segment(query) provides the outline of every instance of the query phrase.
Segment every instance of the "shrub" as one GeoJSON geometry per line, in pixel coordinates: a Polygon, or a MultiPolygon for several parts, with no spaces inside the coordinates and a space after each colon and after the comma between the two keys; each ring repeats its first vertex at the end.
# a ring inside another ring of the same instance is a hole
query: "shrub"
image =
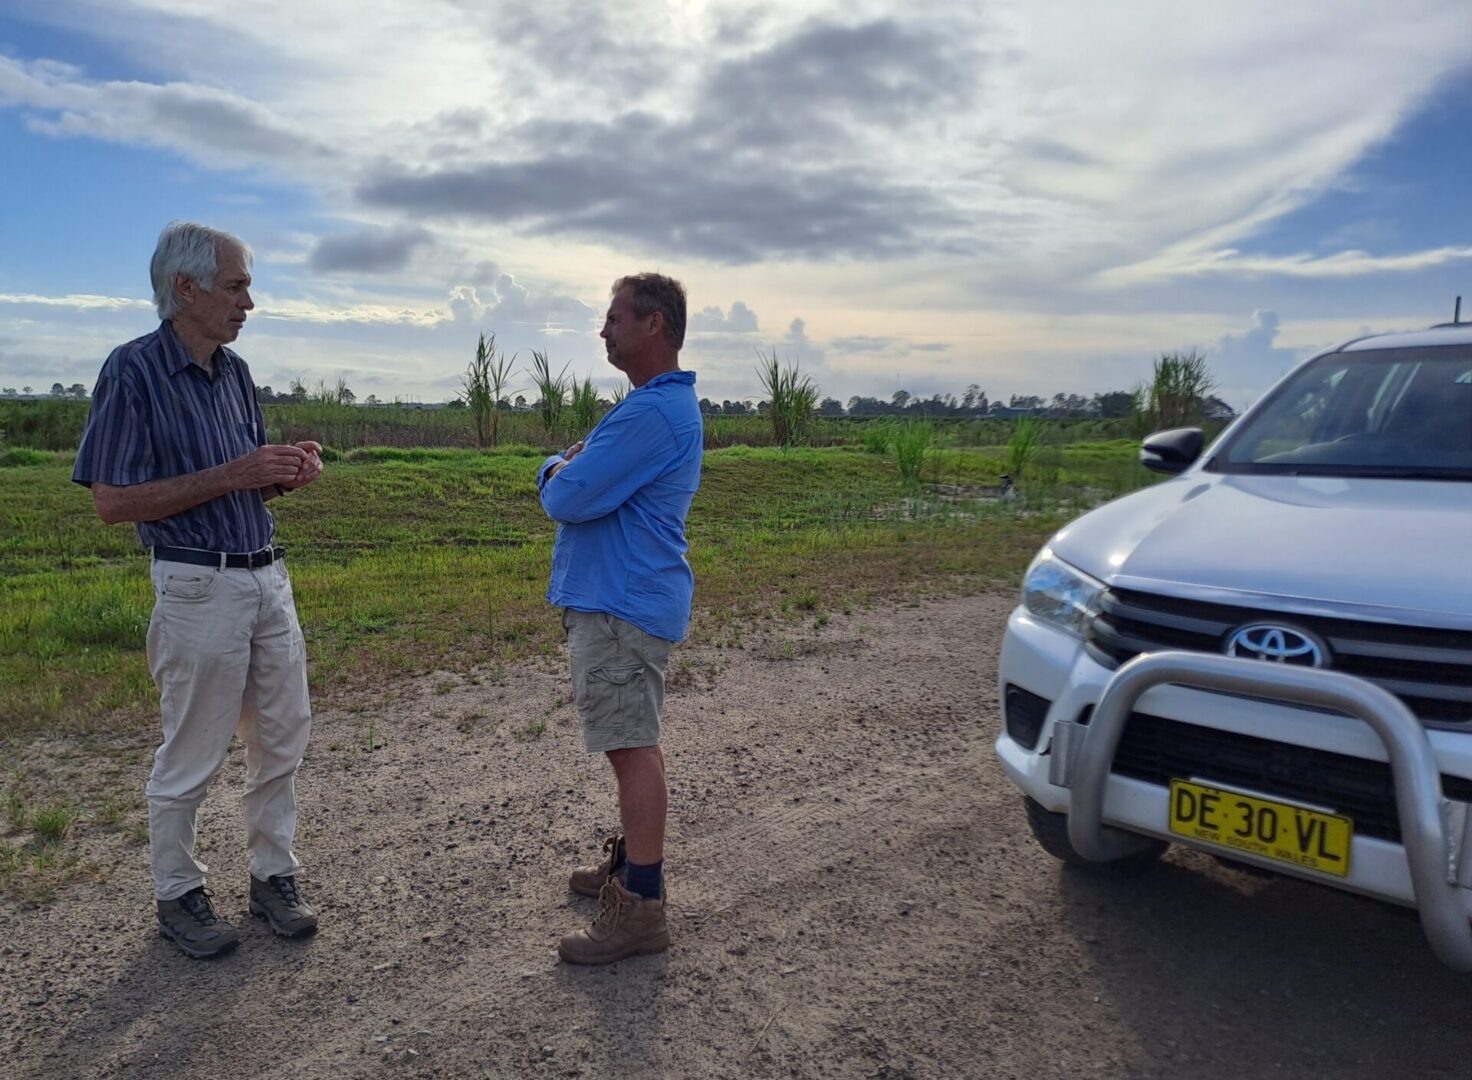
{"type": "Polygon", "coordinates": [[[770,358],[758,351],[762,364],[756,369],[762,386],[770,400],[768,415],[777,445],[792,446],[804,439],[819,400],[819,388],[809,377],[801,375],[796,362],[783,366],[774,348],[770,358]]]}
{"type": "Polygon", "coordinates": [[[896,461],[902,480],[910,484],[918,484],[934,433],[933,425],[928,421],[907,421],[893,432],[893,443],[896,461]]]}

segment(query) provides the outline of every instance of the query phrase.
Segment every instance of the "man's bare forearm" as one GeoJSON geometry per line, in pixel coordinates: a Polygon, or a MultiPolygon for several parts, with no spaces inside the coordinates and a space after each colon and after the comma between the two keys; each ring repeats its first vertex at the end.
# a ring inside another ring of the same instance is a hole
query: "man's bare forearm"
{"type": "Polygon", "coordinates": [[[219,497],[237,489],[233,476],[232,463],[195,472],[133,485],[117,486],[94,483],[92,487],[95,504],[103,521],[109,524],[159,521],[219,497]]]}
{"type": "Polygon", "coordinates": [[[308,461],[308,452],[296,446],[265,445],[231,462],[179,476],[122,486],[93,483],[92,491],[99,516],[107,523],[160,521],[236,490],[257,489],[264,495],[267,488],[274,494],[276,485],[291,487],[310,482],[320,473],[320,461],[308,468],[304,478],[302,465],[308,461]]]}

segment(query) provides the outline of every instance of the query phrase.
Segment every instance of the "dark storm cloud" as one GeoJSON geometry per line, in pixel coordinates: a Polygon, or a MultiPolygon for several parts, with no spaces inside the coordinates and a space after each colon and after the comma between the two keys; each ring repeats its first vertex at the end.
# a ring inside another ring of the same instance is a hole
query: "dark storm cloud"
{"type": "Polygon", "coordinates": [[[374,273],[393,272],[404,269],[416,248],[432,243],[432,237],[425,229],[414,226],[399,226],[391,228],[366,228],[354,232],[321,238],[311,253],[309,263],[312,269],[323,272],[345,271],[374,273]]]}
{"type": "Polygon", "coordinates": [[[287,128],[259,106],[212,91],[195,87],[173,85],[157,88],[136,88],[145,93],[143,100],[155,119],[158,129],[184,141],[273,160],[320,156],[326,153],[324,147],[287,128]]]}
{"type": "Polygon", "coordinates": [[[521,126],[503,146],[508,159],[420,170],[384,167],[357,192],[367,204],[421,214],[512,223],[534,234],[575,236],[738,263],[768,258],[895,255],[925,250],[936,233],[953,234],[973,224],[924,187],[895,183],[877,169],[854,166],[860,141],[913,122],[928,110],[945,109],[968,93],[976,60],[938,37],[909,31],[888,20],[855,27],[811,23],[777,46],[715,65],[687,118],[673,122],[646,112],[629,112],[605,122],[539,122],[521,126]]]}

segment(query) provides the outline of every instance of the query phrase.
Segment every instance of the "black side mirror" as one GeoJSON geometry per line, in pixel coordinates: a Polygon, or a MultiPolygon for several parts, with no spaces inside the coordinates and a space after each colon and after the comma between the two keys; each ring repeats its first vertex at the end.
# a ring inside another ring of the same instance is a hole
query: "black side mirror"
{"type": "Polygon", "coordinates": [[[1143,442],[1140,454],[1140,463],[1150,470],[1167,474],[1177,474],[1185,470],[1199,457],[1204,446],[1204,438],[1201,428],[1179,428],[1155,433],[1148,436],[1143,442]]]}

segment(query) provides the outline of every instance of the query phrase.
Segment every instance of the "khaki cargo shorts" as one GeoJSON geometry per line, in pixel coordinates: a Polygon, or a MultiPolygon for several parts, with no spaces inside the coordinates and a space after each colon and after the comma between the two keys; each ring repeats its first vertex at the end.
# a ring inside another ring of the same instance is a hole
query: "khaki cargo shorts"
{"type": "Polygon", "coordinates": [[[562,624],[568,636],[574,697],[582,726],[585,746],[589,753],[658,745],[665,670],[673,644],[610,614],[563,609],[562,624]]]}

